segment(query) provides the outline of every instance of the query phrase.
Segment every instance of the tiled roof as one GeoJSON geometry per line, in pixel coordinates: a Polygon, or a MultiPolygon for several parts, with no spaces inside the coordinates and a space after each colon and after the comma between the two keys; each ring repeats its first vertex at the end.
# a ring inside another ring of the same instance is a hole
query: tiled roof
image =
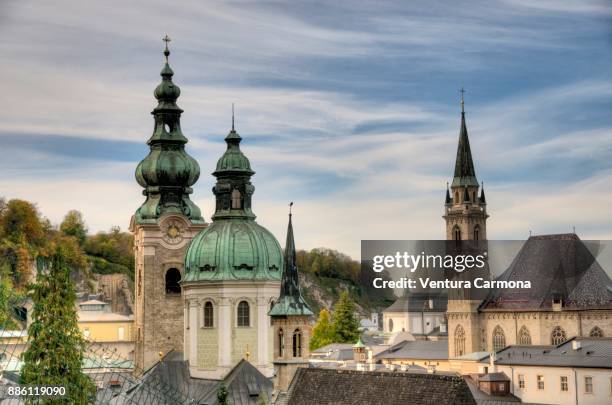
{"type": "Polygon", "coordinates": [[[503,288],[493,289],[479,308],[485,311],[514,310],[551,310],[553,299],[560,299],[565,309],[612,309],[612,282],[589,249],[586,243],[582,241],[574,234],[532,236],[525,243],[507,270],[499,276],[497,280],[517,281],[522,280],[531,280],[531,289],[503,288]]]}
{"type": "MultiPolygon", "coordinates": [[[[610,368],[612,363],[612,338],[584,338],[574,338],[564,343],[557,346],[508,346],[496,354],[496,359],[495,363],[499,365],[519,365],[536,366],[590,368],[610,368]],[[573,348],[574,342],[578,343],[580,347],[576,349],[573,348]]],[[[488,358],[482,361],[488,361],[488,358]]]]}
{"type": "Polygon", "coordinates": [[[448,360],[448,341],[444,340],[431,341],[421,340],[417,340],[413,341],[404,341],[392,346],[386,350],[374,356],[376,360],[389,359],[408,359],[441,360],[448,360]]]}
{"type": "Polygon", "coordinates": [[[401,405],[434,404],[475,405],[476,403],[465,381],[459,376],[432,374],[397,372],[377,372],[327,369],[323,368],[298,368],[288,393],[288,403],[295,405],[330,405],[343,404],[378,405],[382,403],[386,405],[403,404],[401,405]]]}

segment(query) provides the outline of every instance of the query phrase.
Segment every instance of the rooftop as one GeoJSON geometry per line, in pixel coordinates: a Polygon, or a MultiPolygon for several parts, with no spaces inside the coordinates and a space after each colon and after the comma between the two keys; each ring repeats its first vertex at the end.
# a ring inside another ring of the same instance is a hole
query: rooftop
{"type": "MultiPolygon", "coordinates": [[[[515,365],[561,367],[592,368],[612,368],[612,338],[590,338],[582,337],[580,338],[574,338],[557,346],[522,346],[518,345],[506,347],[497,353],[495,363],[499,365],[515,365]]],[[[489,361],[488,356],[481,361],[489,361]]]]}
{"type": "Polygon", "coordinates": [[[404,341],[396,344],[383,351],[375,356],[375,360],[390,359],[412,359],[435,360],[448,360],[448,342],[445,340],[432,341],[420,340],[415,340],[413,341],[404,341]]]}

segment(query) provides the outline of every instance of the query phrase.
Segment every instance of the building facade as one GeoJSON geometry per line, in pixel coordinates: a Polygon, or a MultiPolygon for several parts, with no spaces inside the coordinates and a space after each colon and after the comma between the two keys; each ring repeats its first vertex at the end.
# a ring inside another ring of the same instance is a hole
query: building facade
{"type": "Polygon", "coordinates": [[[198,163],[184,150],[187,139],[182,133],[180,123],[181,110],[175,103],[180,94],[180,88],[172,82],[173,72],[168,63],[169,49],[164,50],[166,61],[161,72],[162,80],[153,93],[158,103],[152,113],[154,120],[154,132],[147,142],[151,151],[137,166],[135,175],[146,199],[131,219],[130,229],[134,236],[135,270],[135,298],[134,313],[135,345],[135,366],[140,369],[147,369],[163,355],[172,350],[183,351],[183,339],[182,332],[184,325],[180,282],[184,273],[184,259],[187,247],[193,237],[206,226],[199,209],[188,197],[200,173],[198,163]]]}

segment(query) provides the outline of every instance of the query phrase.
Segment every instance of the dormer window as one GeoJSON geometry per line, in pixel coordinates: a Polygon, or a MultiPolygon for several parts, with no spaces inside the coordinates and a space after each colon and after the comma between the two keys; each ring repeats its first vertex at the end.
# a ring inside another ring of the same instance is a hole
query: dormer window
{"type": "Polygon", "coordinates": [[[231,208],[234,209],[240,209],[242,208],[241,195],[240,191],[238,189],[234,189],[232,192],[231,197],[231,208]]]}

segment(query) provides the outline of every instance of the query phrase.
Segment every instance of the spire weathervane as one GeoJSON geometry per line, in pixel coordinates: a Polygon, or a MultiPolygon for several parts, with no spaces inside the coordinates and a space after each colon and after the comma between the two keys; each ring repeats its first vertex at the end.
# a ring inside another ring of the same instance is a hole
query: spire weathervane
{"type": "Polygon", "coordinates": [[[289,205],[289,216],[293,215],[292,214],[292,207],[294,203],[292,202],[290,202],[289,205]]]}
{"type": "Polygon", "coordinates": [[[461,102],[460,100],[461,108],[461,112],[464,113],[464,95],[465,91],[463,87],[460,89],[461,97],[461,102]]]}
{"type": "Polygon", "coordinates": [[[166,34],[162,39],[165,43],[165,47],[164,54],[166,59],[166,63],[168,63],[168,57],[170,53],[168,46],[168,45],[171,40],[171,38],[166,34]]]}

